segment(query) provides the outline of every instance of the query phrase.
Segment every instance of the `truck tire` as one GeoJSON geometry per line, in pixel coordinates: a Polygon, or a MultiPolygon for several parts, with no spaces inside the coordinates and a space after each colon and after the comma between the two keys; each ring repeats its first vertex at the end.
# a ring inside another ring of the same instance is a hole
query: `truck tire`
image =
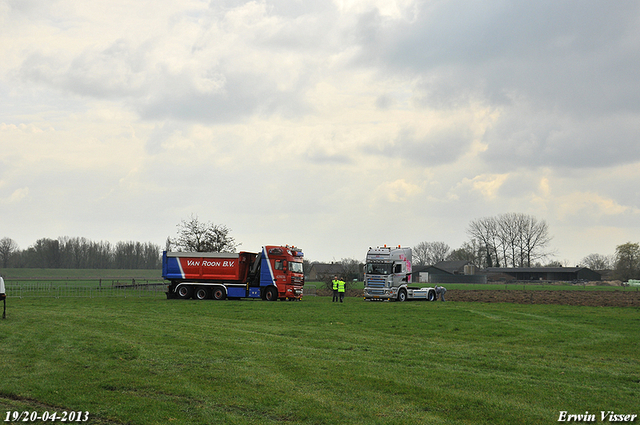
{"type": "Polygon", "coordinates": [[[182,285],[180,286],[179,286],[176,292],[177,297],[180,299],[188,299],[191,297],[192,293],[192,289],[190,286],[186,285],[182,285]]]}
{"type": "Polygon", "coordinates": [[[402,289],[401,289],[398,294],[397,301],[402,302],[406,301],[407,297],[407,293],[406,290],[402,289]]]}
{"type": "Polygon", "coordinates": [[[209,297],[209,295],[208,291],[206,287],[197,287],[195,290],[194,294],[194,298],[198,300],[203,300],[209,297]]]}
{"type": "Polygon", "coordinates": [[[428,296],[428,300],[431,301],[435,301],[436,298],[435,291],[429,291],[428,296]]]}
{"type": "Polygon", "coordinates": [[[223,287],[217,287],[213,289],[213,299],[216,300],[224,300],[226,297],[226,293],[223,287]]]}
{"type": "Polygon", "coordinates": [[[276,288],[274,287],[269,287],[265,289],[264,299],[267,301],[276,301],[278,298],[278,292],[276,288]]]}

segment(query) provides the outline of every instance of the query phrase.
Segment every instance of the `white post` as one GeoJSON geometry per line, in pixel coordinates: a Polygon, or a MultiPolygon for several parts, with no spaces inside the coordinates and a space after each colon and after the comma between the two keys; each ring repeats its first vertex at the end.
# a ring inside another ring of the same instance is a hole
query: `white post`
{"type": "Polygon", "coordinates": [[[5,319],[6,317],[6,292],[5,287],[4,280],[2,276],[0,276],[0,297],[3,301],[3,305],[4,305],[2,318],[5,319]]]}

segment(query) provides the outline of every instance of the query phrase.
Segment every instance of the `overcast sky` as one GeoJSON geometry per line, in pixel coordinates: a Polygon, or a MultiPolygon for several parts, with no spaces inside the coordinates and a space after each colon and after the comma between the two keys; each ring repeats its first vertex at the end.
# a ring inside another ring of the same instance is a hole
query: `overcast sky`
{"type": "Polygon", "coordinates": [[[23,250],[40,238],[83,237],[93,240],[152,242],[162,246],[181,220],[196,214],[200,220],[228,226],[243,250],[256,251],[264,244],[293,244],[302,248],[308,260],[363,259],[369,245],[414,246],[423,241],[442,241],[454,249],[469,239],[466,231],[470,220],[512,212],[529,214],[548,223],[557,260],[573,266],[590,253],[613,254],[618,244],[640,241],[640,1],[438,1],[384,0],[155,1],[0,0],[0,237],[11,237],[23,250]]]}

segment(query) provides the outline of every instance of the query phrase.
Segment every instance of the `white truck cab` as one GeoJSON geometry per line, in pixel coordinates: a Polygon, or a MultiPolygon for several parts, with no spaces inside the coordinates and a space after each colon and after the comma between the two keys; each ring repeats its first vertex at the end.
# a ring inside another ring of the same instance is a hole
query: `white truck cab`
{"type": "Polygon", "coordinates": [[[398,246],[393,248],[385,246],[368,249],[364,274],[364,291],[363,295],[365,300],[390,300],[405,301],[409,299],[419,299],[436,300],[435,288],[410,288],[412,269],[411,265],[412,257],[412,248],[398,246]]]}

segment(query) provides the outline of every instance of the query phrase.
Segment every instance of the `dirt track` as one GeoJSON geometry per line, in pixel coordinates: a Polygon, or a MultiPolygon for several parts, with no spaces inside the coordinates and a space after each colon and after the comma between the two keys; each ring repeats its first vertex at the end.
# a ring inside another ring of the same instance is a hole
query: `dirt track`
{"type": "Polygon", "coordinates": [[[553,304],[587,306],[636,307],[640,307],[640,291],[591,291],[571,290],[567,291],[561,290],[548,291],[544,290],[447,290],[445,297],[447,301],[480,302],[490,303],[497,302],[525,304],[553,304]]]}
{"type": "MultiPolygon", "coordinates": [[[[629,291],[579,290],[517,290],[513,289],[505,290],[458,290],[452,289],[447,291],[445,297],[447,301],[501,303],[534,304],[546,304],[613,307],[640,307],[640,291],[629,291]]],[[[362,297],[362,290],[347,290],[346,297],[362,297]]],[[[332,292],[323,288],[317,291],[317,295],[324,296],[331,296],[332,292]]]]}

